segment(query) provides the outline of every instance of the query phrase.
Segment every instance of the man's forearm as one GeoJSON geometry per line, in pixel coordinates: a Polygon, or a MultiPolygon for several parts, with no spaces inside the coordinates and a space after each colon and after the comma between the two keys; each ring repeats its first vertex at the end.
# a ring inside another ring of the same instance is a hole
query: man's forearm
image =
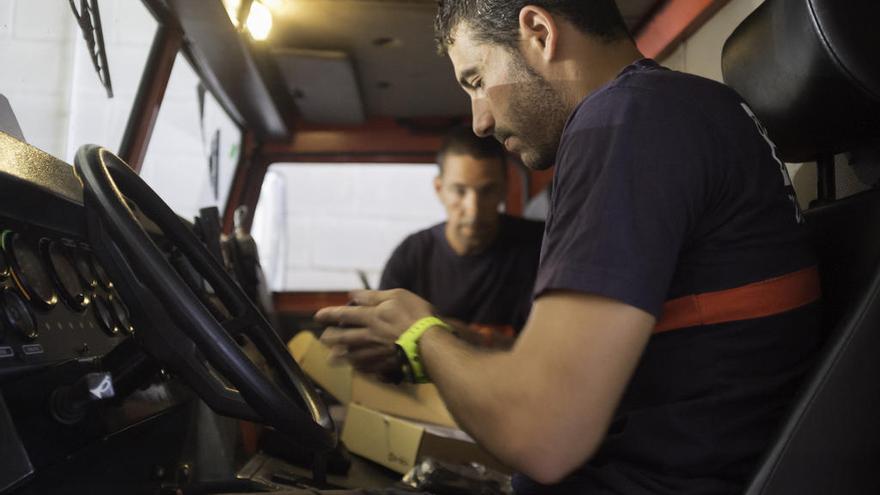
{"type": "MultiPolygon", "coordinates": [[[[555,484],[588,460],[598,449],[655,324],[655,317],[639,308],[605,297],[566,291],[555,291],[546,294],[536,301],[527,324],[510,352],[479,350],[439,327],[429,328],[421,337],[418,345],[426,371],[438,387],[453,416],[488,451],[507,464],[544,484],[555,484]]],[[[350,351],[347,358],[362,369],[376,361],[372,348],[377,344],[388,346],[417,321],[435,312],[429,303],[409,292],[393,290],[381,292],[357,291],[352,298],[360,305],[324,308],[316,314],[316,320],[331,324],[338,322],[364,327],[344,330],[328,328],[323,337],[328,344],[345,346],[350,351]]]]}
{"type": "Polygon", "coordinates": [[[519,460],[519,449],[515,440],[528,438],[528,423],[536,418],[518,418],[518,412],[534,410],[525,403],[535,399],[530,393],[531,387],[524,382],[534,378],[521,370],[512,370],[513,360],[510,352],[485,350],[473,346],[438,328],[427,331],[420,341],[420,353],[429,375],[438,388],[449,410],[460,426],[500,460],[516,468],[519,460]]]}
{"type": "Polygon", "coordinates": [[[475,330],[472,325],[457,319],[442,316],[442,320],[454,327],[457,334],[461,339],[474,346],[486,349],[505,350],[511,349],[516,340],[516,337],[493,332],[488,334],[475,330]]]}

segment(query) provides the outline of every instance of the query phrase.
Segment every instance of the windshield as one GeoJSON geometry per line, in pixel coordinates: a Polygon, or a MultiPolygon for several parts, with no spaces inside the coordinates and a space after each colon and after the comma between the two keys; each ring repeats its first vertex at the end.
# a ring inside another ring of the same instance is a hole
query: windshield
{"type": "Polygon", "coordinates": [[[178,215],[191,220],[196,215],[201,207],[217,206],[223,211],[238,160],[241,137],[241,131],[210,93],[199,90],[198,76],[182,54],[178,54],[170,78],[141,172],[141,176],[178,215]]]}

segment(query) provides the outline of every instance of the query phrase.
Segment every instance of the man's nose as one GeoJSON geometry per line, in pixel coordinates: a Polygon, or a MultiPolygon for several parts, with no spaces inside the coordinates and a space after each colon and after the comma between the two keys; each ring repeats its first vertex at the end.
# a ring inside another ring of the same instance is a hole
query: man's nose
{"type": "Polygon", "coordinates": [[[494,119],[489,108],[489,105],[485,98],[472,98],[473,132],[480,137],[490,137],[493,133],[495,124],[494,119]]]}
{"type": "Polygon", "coordinates": [[[471,190],[467,192],[463,200],[463,204],[466,216],[469,218],[476,220],[485,216],[488,210],[497,209],[497,204],[493,204],[486,195],[487,194],[483,193],[471,190]]]}
{"type": "Polygon", "coordinates": [[[466,218],[476,219],[480,209],[480,201],[479,194],[475,191],[469,190],[465,193],[462,203],[466,218]]]}

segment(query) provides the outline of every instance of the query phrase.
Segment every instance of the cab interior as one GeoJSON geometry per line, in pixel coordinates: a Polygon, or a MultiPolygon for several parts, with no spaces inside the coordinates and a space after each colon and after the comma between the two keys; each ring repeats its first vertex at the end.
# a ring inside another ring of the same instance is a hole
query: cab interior
{"type": "MultiPolygon", "coordinates": [[[[400,475],[349,452],[339,443],[340,408],[311,382],[287,353],[286,342],[302,330],[320,331],[310,316],[321,307],[348,303],[347,290],[375,286],[385,258],[406,233],[444,219],[430,188],[437,150],[447,129],[470,122],[470,103],[454,79],[449,59],[436,55],[431,24],[436,3],[429,0],[36,0],[0,0],[0,401],[0,493],[248,493],[300,488],[378,488],[398,486],[400,475]]],[[[864,20],[879,12],[868,0],[843,5],[825,0],[618,0],[625,20],[643,53],[672,68],[725,81],[743,94],[765,123],[790,171],[820,254],[829,336],[825,353],[749,487],[748,493],[876,493],[880,484],[871,474],[880,464],[880,395],[876,386],[880,284],[880,200],[875,188],[880,177],[880,79],[877,36],[864,20]],[[824,37],[802,28],[813,22],[824,37]]],[[[543,219],[552,171],[531,172],[510,156],[504,211],[543,219]]]]}

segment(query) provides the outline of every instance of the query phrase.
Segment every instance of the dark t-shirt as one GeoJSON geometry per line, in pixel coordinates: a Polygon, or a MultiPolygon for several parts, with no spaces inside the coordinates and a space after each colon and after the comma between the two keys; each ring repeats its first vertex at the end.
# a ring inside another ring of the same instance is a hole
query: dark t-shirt
{"type": "MultiPolygon", "coordinates": [[[[787,173],[760,125],[736,93],[720,83],[662,68],[652,61],[645,59],[629,66],[615,80],[588,96],[569,118],[560,143],[542,255],[535,290],[536,297],[554,288],[608,296],[660,317],[664,302],[679,296],[728,289],[802,269],[815,263],[787,173]]],[[[766,318],[693,327],[658,333],[651,338],[603,444],[592,460],[557,487],[540,487],[523,478],[516,479],[519,493],[721,494],[740,493],[782,417],[804,371],[820,341],[816,303],[766,318]]]]}
{"type": "Polygon", "coordinates": [[[479,254],[461,256],[454,252],[445,237],[445,222],[408,236],[394,251],[384,269],[380,284],[381,289],[403,288],[415,293],[433,304],[441,315],[459,319],[465,322],[491,326],[511,326],[518,331],[524,324],[529,312],[543,233],[543,223],[501,215],[497,238],[487,250],[479,254]]]}

